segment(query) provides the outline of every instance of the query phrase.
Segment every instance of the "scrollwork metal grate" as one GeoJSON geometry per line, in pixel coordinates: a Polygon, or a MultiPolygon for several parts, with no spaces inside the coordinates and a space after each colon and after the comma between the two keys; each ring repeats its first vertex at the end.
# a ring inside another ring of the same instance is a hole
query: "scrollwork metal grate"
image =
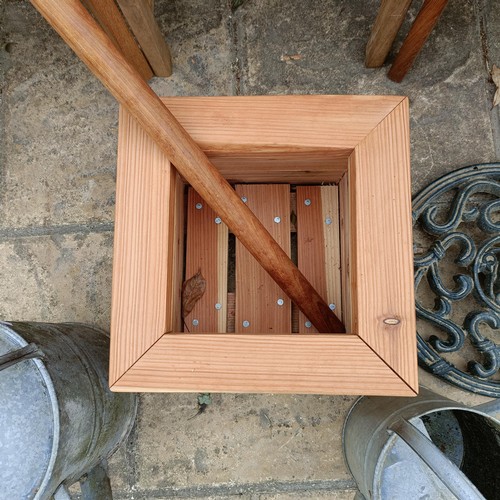
{"type": "Polygon", "coordinates": [[[415,274],[416,310],[421,334],[417,333],[418,352],[420,364],[436,375],[466,390],[492,397],[500,397],[500,163],[470,166],[448,174],[429,185],[413,199],[413,212],[415,251],[415,274]],[[434,305],[429,305],[429,296],[434,297],[434,305]]]}

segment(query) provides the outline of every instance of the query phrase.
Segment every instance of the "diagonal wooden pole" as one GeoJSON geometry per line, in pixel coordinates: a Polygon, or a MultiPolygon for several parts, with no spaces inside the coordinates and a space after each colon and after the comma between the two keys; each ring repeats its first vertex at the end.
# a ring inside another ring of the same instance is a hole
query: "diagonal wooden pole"
{"type": "Polygon", "coordinates": [[[289,297],[309,319],[320,332],[345,332],[344,326],[304,276],[213,165],[195,142],[141,77],[109,39],[78,0],[31,0],[31,2],[89,68],[118,100],[123,104],[166,155],[180,173],[219,215],[236,236],[289,297]]]}

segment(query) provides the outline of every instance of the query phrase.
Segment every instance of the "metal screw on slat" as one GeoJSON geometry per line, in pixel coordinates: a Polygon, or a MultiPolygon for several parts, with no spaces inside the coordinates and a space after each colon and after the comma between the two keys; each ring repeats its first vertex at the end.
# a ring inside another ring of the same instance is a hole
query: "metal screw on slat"
{"type": "Polygon", "coordinates": [[[241,199],[243,203],[247,203],[248,199],[247,201],[247,197],[243,196],[242,195],[241,199]]]}
{"type": "Polygon", "coordinates": [[[279,306],[283,306],[284,304],[284,300],[281,298],[280,297],[277,301],[277,305],[279,306]]]}
{"type": "Polygon", "coordinates": [[[246,320],[242,322],[242,326],[245,328],[248,328],[250,326],[250,322],[246,320]]]}
{"type": "Polygon", "coordinates": [[[305,327],[307,328],[311,328],[312,327],[312,323],[310,321],[306,321],[305,323],[305,327]]]}
{"type": "Polygon", "coordinates": [[[305,198],[304,203],[306,206],[310,206],[311,205],[311,201],[310,199],[306,199],[305,198]]]}
{"type": "Polygon", "coordinates": [[[325,220],[325,223],[328,225],[332,224],[332,219],[329,217],[328,216],[325,220]]]}
{"type": "Polygon", "coordinates": [[[216,217],[215,219],[215,223],[217,224],[221,224],[222,221],[220,217],[216,217]]]}
{"type": "Polygon", "coordinates": [[[277,216],[277,217],[274,218],[274,222],[276,223],[280,223],[281,222],[281,218],[277,216]]]}
{"type": "Polygon", "coordinates": [[[199,210],[201,210],[203,206],[202,203],[196,203],[195,208],[199,210]]]}
{"type": "Polygon", "coordinates": [[[199,321],[197,319],[193,319],[192,321],[192,325],[194,326],[198,326],[199,325],[199,321]]]}
{"type": "Polygon", "coordinates": [[[220,303],[216,303],[215,305],[215,309],[217,310],[221,310],[222,309],[222,305],[220,303]]]}
{"type": "Polygon", "coordinates": [[[329,307],[332,311],[335,310],[336,306],[334,303],[331,303],[330,305],[329,303],[329,307]]]}

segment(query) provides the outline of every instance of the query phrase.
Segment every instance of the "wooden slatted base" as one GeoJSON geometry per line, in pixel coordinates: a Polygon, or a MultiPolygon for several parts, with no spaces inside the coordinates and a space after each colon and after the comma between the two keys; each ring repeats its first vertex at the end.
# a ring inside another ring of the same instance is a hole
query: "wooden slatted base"
{"type": "MultiPolygon", "coordinates": [[[[190,279],[199,271],[206,283],[205,292],[189,313],[184,316],[184,332],[195,333],[235,333],[264,334],[317,333],[310,320],[295,308],[287,296],[262,268],[237,239],[235,253],[228,255],[228,230],[215,213],[193,189],[188,187],[186,214],[186,247],[185,280],[190,279]],[[235,270],[235,290],[228,291],[228,266],[235,270]]],[[[288,184],[240,184],[235,186],[236,191],[289,256],[293,254],[298,257],[298,266],[320,294],[341,315],[342,310],[338,186],[292,186],[288,184]],[[292,245],[292,232],[297,234],[292,245]]]]}

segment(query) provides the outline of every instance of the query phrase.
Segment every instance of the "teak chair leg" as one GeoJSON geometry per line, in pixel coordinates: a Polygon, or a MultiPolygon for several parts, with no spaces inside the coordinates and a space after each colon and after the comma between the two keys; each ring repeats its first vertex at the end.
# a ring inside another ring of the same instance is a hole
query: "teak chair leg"
{"type": "Polygon", "coordinates": [[[402,24],[412,0],[382,0],[379,10],[366,47],[365,60],[365,66],[370,68],[379,67],[383,65],[395,38],[402,24]]]}
{"type": "Polygon", "coordinates": [[[425,1],[408,34],[388,73],[388,77],[392,80],[397,82],[401,82],[432,31],[447,4],[448,0],[425,0],[425,1]]]}
{"type": "Polygon", "coordinates": [[[92,14],[118,49],[122,52],[129,62],[147,82],[153,76],[153,72],[149,64],[131,32],[123,16],[114,0],[82,0],[84,4],[92,14]]]}
{"type": "Polygon", "coordinates": [[[169,77],[172,73],[172,66],[170,50],[164,39],[162,34],[154,17],[151,0],[116,0],[123,14],[140,45],[146,57],[156,76],[163,77],[169,77]]]}

